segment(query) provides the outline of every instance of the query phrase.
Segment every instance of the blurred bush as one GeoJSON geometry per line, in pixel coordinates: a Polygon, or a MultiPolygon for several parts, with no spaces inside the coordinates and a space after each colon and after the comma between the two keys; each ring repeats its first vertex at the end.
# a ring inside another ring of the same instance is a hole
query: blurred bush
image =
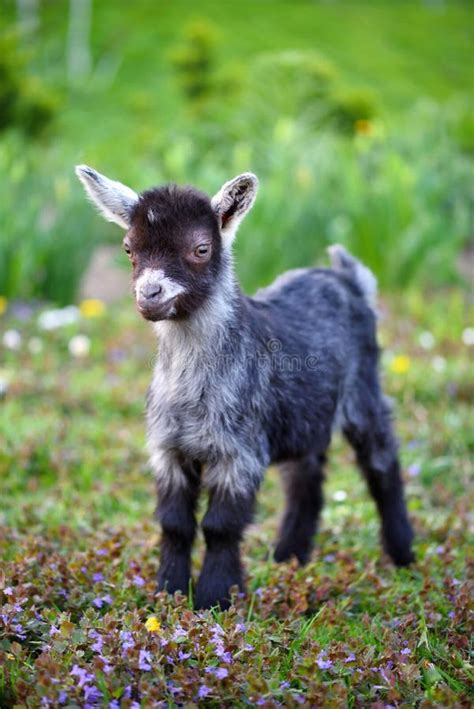
{"type": "MultiPolygon", "coordinates": [[[[383,287],[398,289],[414,284],[443,284],[457,281],[456,257],[469,237],[473,167],[448,133],[446,116],[434,105],[422,105],[407,118],[410,129],[395,135],[386,133],[381,123],[368,123],[363,132],[350,139],[328,131],[317,134],[303,123],[281,118],[264,141],[246,136],[229,151],[226,143],[217,141],[203,160],[201,143],[175,135],[166,138],[141,165],[134,164],[143,186],[171,179],[181,183],[192,182],[213,194],[225,180],[251,166],[261,177],[261,190],[256,204],[236,241],[237,267],[245,288],[253,290],[287,268],[317,264],[323,258],[326,245],[340,241],[375,271],[383,287]]],[[[26,151],[20,140],[8,140],[0,146],[0,190],[10,198],[0,204],[0,218],[5,227],[0,244],[0,281],[3,295],[48,298],[64,304],[71,301],[97,240],[110,232],[119,244],[120,234],[116,227],[108,227],[94,214],[72,172],[73,157],[32,148],[26,151]],[[45,180],[45,158],[48,166],[48,176],[45,180]]],[[[110,175],[126,181],[130,169],[124,156],[123,169],[110,175]]],[[[107,173],[106,157],[99,167],[107,173]]]]}
{"type": "Polygon", "coordinates": [[[17,34],[11,31],[0,34],[0,132],[14,126],[19,129],[27,136],[34,138],[45,132],[50,125],[59,107],[58,97],[41,81],[37,78],[29,76],[27,72],[27,55],[20,50],[17,34]]]}
{"type": "Polygon", "coordinates": [[[213,24],[204,20],[200,20],[191,23],[184,28],[179,42],[169,53],[169,59],[177,74],[180,85],[188,102],[194,107],[200,106],[210,95],[214,88],[216,65],[215,50],[218,39],[218,34],[213,24]]]}

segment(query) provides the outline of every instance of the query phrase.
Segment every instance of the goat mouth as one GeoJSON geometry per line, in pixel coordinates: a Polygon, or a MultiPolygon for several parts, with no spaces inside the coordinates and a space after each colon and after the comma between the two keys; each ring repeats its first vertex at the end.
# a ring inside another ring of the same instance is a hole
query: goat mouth
{"type": "Polygon", "coordinates": [[[154,322],[174,317],[176,313],[176,308],[175,304],[176,300],[176,296],[158,305],[148,305],[137,303],[137,308],[141,316],[145,319],[154,322]]]}

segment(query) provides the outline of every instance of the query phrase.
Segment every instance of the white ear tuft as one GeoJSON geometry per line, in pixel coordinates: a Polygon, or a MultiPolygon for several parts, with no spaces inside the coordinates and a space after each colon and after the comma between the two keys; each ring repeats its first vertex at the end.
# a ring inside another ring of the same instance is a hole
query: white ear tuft
{"type": "Polygon", "coordinates": [[[229,247],[235,237],[238,227],[246,214],[254,204],[258,188],[258,178],[252,173],[244,173],[230,181],[225,183],[216,195],[212,198],[211,203],[214,210],[218,218],[222,237],[225,247],[229,247]]]}
{"type": "Polygon", "coordinates": [[[82,183],[87,194],[106,220],[113,222],[126,229],[130,227],[130,216],[132,209],[138,200],[138,195],[128,187],[119,182],[113,181],[102,175],[87,165],[80,165],[75,168],[76,174],[82,183]]]}

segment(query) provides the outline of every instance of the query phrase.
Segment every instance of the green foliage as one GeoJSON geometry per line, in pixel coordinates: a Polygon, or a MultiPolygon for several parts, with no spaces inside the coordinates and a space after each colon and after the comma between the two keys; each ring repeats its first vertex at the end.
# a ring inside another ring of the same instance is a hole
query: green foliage
{"type": "Polygon", "coordinates": [[[207,99],[213,90],[214,75],[216,70],[215,48],[218,40],[218,34],[212,23],[204,20],[200,20],[189,24],[184,28],[180,42],[168,55],[171,63],[177,73],[180,84],[187,100],[195,107],[207,99]]]}
{"type": "Polygon", "coordinates": [[[17,36],[12,32],[2,32],[0,36],[0,132],[14,126],[20,129],[27,137],[34,138],[44,133],[51,123],[58,109],[58,101],[56,96],[40,79],[27,76],[27,59],[25,53],[20,50],[17,36]]]}
{"type": "Polygon", "coordinates": [[[31,148],[25,151],[24,144],[14,135],[0,144],[0,189],[9,199],[0,201],[0,221],[2,228],[0,239],[0,279],[2,296],[45,299],[64,304],[72,302],[76,296],[78,284],[92,254],[95,243],[93,210],[84,209],[83,197],[76,189],[76,180],[71,166],[62,164],[62,158],[52,149],[48,150],[31,148]],[[51,172],[46,177],[43,173],[46,165],[51,172]]]}
{"type": "MultiPolygon", "coordinates": [[[[416,532],[416,564],[410,570],[397,570],[381,557],[376,509],[345,445],[336,437],[331,453],[325,487],[326,504],[311,564],[299,570],[292,564],[275,565],[269,558],[284,502],[276,470],[269,469],[260,493],[256,523],[249,528],[243,547],[248,583],[248,597],[237,597],[231,611],[194,613],[188,598],[154,594],[158,558],[158,530],[153,521],[154,483],[146,464],[142,410],[156,341],[151,329],[136,315],[131,299],[100,316],[50,331],[41,330],[36,315],[20,322],[8,314],[0,319],[1,331],[16,329],[23,338],[17,350],[1,349],[0,391],[4,391],[0,424],[0,451],[2,568],[0,572],[0,705],[39,707],[44,696],[52,705],[82,706],[94,696],[93,688],[102,693],[98,706],[117,700],[123,708],[131,706],[130,686],[135,700],[148,707],[166,700],[170,706],[297,706],[456,706],[472,703],[471,639],[469,634],[472,531],[470,521],[474,442],[469,351],[461,335],[470,322],[469,304],[458,289],[438,295],[413,290],[383,303],[380,323],[384,354],[382,361],[386,390],[393,397],[410,513],[416,532]],[[72,338],[80,334],[90,339],[90,354],[77,358],[68,353],[72,338]],[[399,354],[407,358],[407,370],[400,374],[391,363],[399,354]],[[160,625],[151,633],[144,624],[152,614],[160,625]],[[210,688],[205,701],[197,696],[202,686],[210,688]],[[79,683],[74,666],[87,672],[79,683]]],[[[197,571],[203,550],[201,539],[194,550],[193,567],[197,571]]]]}

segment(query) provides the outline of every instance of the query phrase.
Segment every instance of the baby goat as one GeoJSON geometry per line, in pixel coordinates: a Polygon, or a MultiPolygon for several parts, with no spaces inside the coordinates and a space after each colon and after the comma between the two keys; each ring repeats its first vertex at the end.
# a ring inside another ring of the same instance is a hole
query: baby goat
{"type": "Polygon", "coordinates": [[[252,518],[255,496],[269,463],[280,464],[286,490],[287,502],[274,557],[279,562],[295,556],[302,565],[308,560],[322,504],[323,465],[334,427],[338,424],[353,448],[380,514],[384,547],[396,565],[410,564],[412,533],[406,511],[396,443],[392,432],[389,409],[380,390],[374,306],[376,283],[373,274],[338,245],[331,248],[332,269],[308,268],[289,271],[251,298],[242,294],[233,272],[231,246],[240,222],[255,202],[258,180],[248,172],[226,183],[212,199],[191,187],[164,186],[138,194],[84,165],[75,169],[93,203],[105,217],[127,230],[123,244],[132,264],[136,305],[142,317],[153,322],[160,344],[147,402],[148,448],[158,487],[158,516],[162,529],[161,554],[158,583],[160,589],[187,592],[190,581],[190,553],[196,530],[195,509],[201,486],[207,490],[210,502],[202,523],[207,550],[195,594],[196,607],[229,606],[231,586],[244,587],[239,545],[244,530],[252,518]]]}

